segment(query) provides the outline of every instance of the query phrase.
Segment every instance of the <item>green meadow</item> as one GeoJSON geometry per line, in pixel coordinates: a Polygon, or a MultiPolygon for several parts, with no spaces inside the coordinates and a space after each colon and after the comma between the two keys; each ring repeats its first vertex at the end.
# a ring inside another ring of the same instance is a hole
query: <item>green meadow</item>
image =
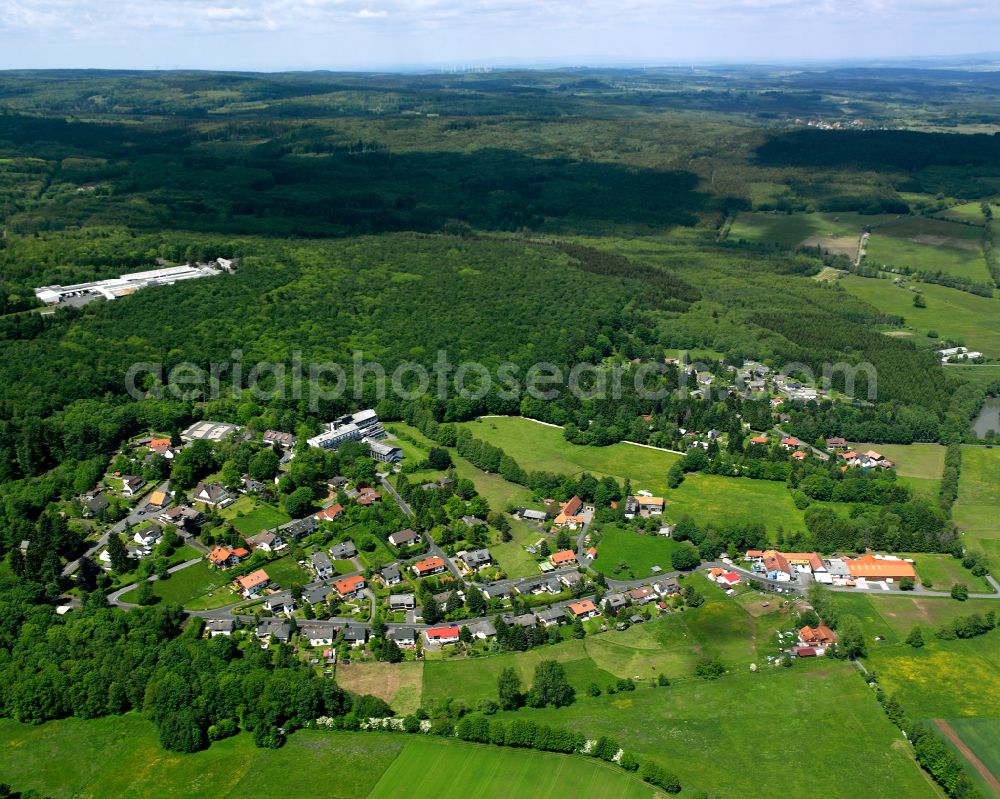
{"type": "Polygon", "coordinates": [[[681,546],[689,546],[665,537],[653,534],[640,534],[632,530],[627,530],[614,526],[607,526],[601,532],[598,547],[598,559],[592,567],[615,579],[630,579],[646,577],[654,574],[653,567],[658,566],[662,572],[672,571],[671,554],[681,546]],[[627,564],[627,568],[617,569],[618,565],[623,562],[627,564]]]}
{"type": "MultiPolygon", "coordinates": [[[[995,777],[1000,775],[1000,718],[960,718],[945,720],[962,741],[995,777]]],[[[989,786],[974,767],[967,765],[966,770],[978,786],[984,797],[1000,797],[996,791],[989,786]]],[[[941,737],[947,741],[946,735],[941,737]]]]}
{"type": "Polygon", "coordinates": [[[582,757],[473,744],[420,736],[408,738],[403,749],[368,795],[369,799],[396,799],[403,792],[414,799],[464,799],[471,796],[480,799],[507,799],[511,797],[538,797],[542,799],[652,799],[655,790],[637,777],[603,761],[582,757]]]}
{"type": "Polygon", "coordinates": [[[248,733],[213,743],[207,750],[191,754],[176,754],[162,750],[152,724],[135,714],[90,720],[71,719],[32,726],[0,719],[0,780],[23,789],[34,789],[54,797],[84,799],[234,799],[252,793],[310,799],[358,799],[367,795],[407,742],[403,735],[297,731],[280,750],[256,749],[248,733]]]}
{"type": "Polygon", "coordinates": [[[985,552],[995,564],[1000,564],[1000,449],[966,445],[963,449],[962,465],[958,498],[953,508],[953,518],[965,537],[965,542],[969,547],[985,552]]]}
{"type": "MultiPolygon", "coordinates": [[[[153,593],[164,603],[178,604],[194,609],[206,609],[231,604],[239,599],[231,590],[225,587],[233,579],[228,573],[211,567],[206,561],[202,561],[173,573],[167,580],[156,580],[151,583],[153,593]]],[[[121,596],[123,602],[137,602],[137,588],[121,596]]]]}
{"type": "Polygon", "coordinates": [[[911,332],[915,345],[930,346],[935,342],[927,337],[928,331],[934,332],[940,337],[960,342],[970,349],[983,352],[988,357],[1000,357],[1000,300],[980,296],[939,285],[918,283],[928,306],[916,309],[913,304],[914,293],[905,288],[895,286],[891,279],[875,279],[848,275],[838,281],[848,292],[874,306],[883,313],[901,316],[906,320],[904,330],[911,332]]]}
{"type": "Polygon", "coordinates": [[[286,522],[290,521],[291,517],[278,507],[264,503],[254,497],[246,495],[240,497],[231,505],[219,512],[241,535],[250,536],[257,534],[263,530],[272,529],[286,522]]]}
{"type": "Polygon", "coordinates": [[[857,797],[857,765],[863,761],[866,772],[880,776],[865,783],[864,795],[875,799],[937,797],[937,793],[915,764],[900,734],[878,706],[857,670],[848,662],[799,662],[792,669],[765,668],[753,674],[745,667],[714,681],[694,680],[657,689],[644,684],[632,693],[580,698],[568,708],[517,711],[516,716],[573,729],[589,736],[610,735],[639,756],[651,758],[678,775],[682,783],[720,796],[777,799],[788,796],[789,782],[822,766],[824,798],[857,797]],[[766,775],[789,775],[789,779],[771,778],[766,775]]]}
{"type": "Polygon", "coordinates": [[[909,486],[915,491],[926,496],[936,497],[939,491],[940,479],[943,473],[946,448],[939,444],[927,443],[918,443],[903,445],[860,443],[854,442],[849,446],[858,451],[875,450],[894,462],[896,472],[901,482],[909,486]]]}
{"type": "Polygon", "coordinates": [[[991,279],[980,243],[982,232],[978,227],[923,217],[911,217],[878,227],[869,239],[865,264],[880,267],[901,267],[930,272],[941,272],[983,283],[990,283],[991,279]]]}
{"type": "Polygon", "coordinates": [[[739,214],[731,226],[728,238],[732,241],[745,241],[762,244],[774,244],[789,248],[794,248],[807,243],[813,246],[820,244],[840,252],[855,255],[859,238],[865,227],[895,219],[889,215],[864,215],[856,213],[801,213],[791,214],[756,212],[739,214]]]}

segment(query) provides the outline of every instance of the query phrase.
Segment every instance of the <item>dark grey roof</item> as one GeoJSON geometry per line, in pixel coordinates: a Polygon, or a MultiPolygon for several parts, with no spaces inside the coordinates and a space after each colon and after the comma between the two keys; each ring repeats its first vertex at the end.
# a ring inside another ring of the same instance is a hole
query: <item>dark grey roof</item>
{"type": "Polygon", "coordinates": [[[357,555],[357,548],[352,540],[348,540],[331,546],[329,550],[334,559],[342,560],[351,558],[357,555]]]}

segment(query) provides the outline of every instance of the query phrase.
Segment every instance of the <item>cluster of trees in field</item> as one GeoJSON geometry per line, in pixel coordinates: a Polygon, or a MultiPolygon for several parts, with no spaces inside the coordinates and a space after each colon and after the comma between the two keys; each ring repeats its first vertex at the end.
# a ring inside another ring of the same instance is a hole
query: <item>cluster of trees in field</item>
{"type": "Polygon", "coordinates": [[[31,724],[69,716],[93,718],[139,710],[156,725],[163,748],[184,753],[204,748],[212,740],[248,729],[258,746],[279,747],[287,733],[320,716],[342,716],[352,711],[352,699],[331,680],[319,677],[285,645],[241,647],[233,637],[202,638],[203,622],[195,618],[186,622],[180,607],[168,606],[123,612],[109,607],[102,593],[85,594],[81,609],[60,618],[51,605],[40,603],[41,589],[35,582],[23,581],[15,586],[4,586],[0,601],[5,621],[0,636],[0,648],[7,654],[0,666],[0,715],[31,724]]]}
{"type": "Polygon", "coordinates": [[[934,501],[921,497],[916,497],[904,503],[893,503],[879,506],[856,505],[849,516],[844,516],[829,507],[813,506],[806,510],[805,519],[810,545],[820,552],[862,552],[869,549],[910,552],[952,552],[960,544],[949,518],[934,501]]]}

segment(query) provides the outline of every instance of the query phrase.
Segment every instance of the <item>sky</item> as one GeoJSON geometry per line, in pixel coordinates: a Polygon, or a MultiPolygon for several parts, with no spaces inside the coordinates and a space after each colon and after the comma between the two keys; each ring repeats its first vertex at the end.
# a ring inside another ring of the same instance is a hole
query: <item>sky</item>
{"type": "Polygon", "coordinates": [[[245,69],[250,70],[317,69],[355,70],[452,67],[783,62],[877,59],[996,52],[1000,47],[1000,0],[111,0],[0,0],[0,69],[37,68],[245,69]]]}

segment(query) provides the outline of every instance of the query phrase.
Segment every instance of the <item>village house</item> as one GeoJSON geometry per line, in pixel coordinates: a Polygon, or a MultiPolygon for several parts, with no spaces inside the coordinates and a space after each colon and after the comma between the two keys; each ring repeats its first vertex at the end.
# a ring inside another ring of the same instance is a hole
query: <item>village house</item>
{"type": "Polygon", "coordinates": [[[317,521],[311,517],[293,520],[279,526],[276,531],[280,536],[286,540],[296,541],[317,531],[318,527],[317,521]]]}
{"type": "Polygon", "coordinates": [[[621,593],[610,593],[604,596],[603,604],[604,608],[613,614],[627,605],[627,601],[625,595],[621,593]]]}
{"type": "Polygon", "coordinates": [[[555,577],[549,577],[538,580],[523,582],[516,586],[516,590],[522,595],[528,593],[537,595],[544,593],[559,594],[562,590],[562,586],[559,580],[555,577]]]}
{"type": "Polygon", "coordinates": [[[633,604],[642,606],[656,600],[656,596],[654,590],[649,586],[641,586],[628,591],[624,594],[633,604]]]}
{"type": "Polygon", "coordinates": [[[325,584],[313,587],[304,589],[302,595],[302,600],[312,606],[328,601],[333,593],[331,588],[325,584]]]}
{"type": "Polygon", "coordinates": [[[290,592],[284,591],[269,595],[265,598],[263,606],[265,610],[275,614],[291,615],[295,608],[295,602],[290,592]]]}
{"type": "Polygon", "coordinates": [[[266,572],[261,568],[245,576],[239,577],[235,580],[233,585],[235,590],[239,591],[245,598],[250,599],[256,597],[266,588],[269,583],[269,578],[266,572]]]}
{"type": "Polygon", "coordinates": [[[487,585],[482,588],[483,595],[488,599],[508,600],[512,598],[514,592],[510,585],[506,584],[497,584],[493,585],[487,585]]]}
{"type": "Polygon", "coordinates": [[[515,515],[522,520],[538,524],[543,523],[548,519],[547,514],[543,511],[525,508],[515,508],[515,515]]]}
{"type": "Polygon", "coordinates": [[[548,608],[537,613],[538,620],[543,627],[557,626],[566,621],[566,615],[564,610],[560,608],[548,608]]]}
{"type": "Polygon", "coordinates": [[[109,507],[109,503],[107,497],[102,494],[97,494],[88,498],[82,503],[83,509],[83,516],[86,518],[91,518],[99,515],[109,507]]]}
{"type": "Polygon", "coordinates": [[[516,616],[505,616],[504,619],[508,624],[518,626],[527,629],[534,628],[537,624],[537,618],[533,612],[529,612],[516,616]]]}
{"type": "Polygon", "coordinates": [[[158,524],[154,523],[145,528],[136,532],[132,538],[139,546],[146,547],[151,547],[156,545],[162,538],[162,529],[158,524]]]}
{"type": "Polygon", "coordinates": [[[644,518],[662,515],[665,503],[663,497],[655,497],[642,494],[626,496],[624,514],[626,518],[631,519],[638,515],[644,518]]]}
{"type": "Polygon", "coordinates": [[[471,529],[487,523],[485,521],[475,516],[466,515],[461,517],[461,520],[465,526],[471,529]]]}
{"type": "Polygon", "coordinates": [[[560,573],[557,578],[565,587],[571,589],[579,585],[583,582],[583,577],[578,571],[570,571],[568,572],[560,573]]]}
{"type": "Polygon", "coordinates": [[[837,450],[846,448],[847,444],[846,440],[842,437],[836,437],[826,438],[825,445],[828,450],[837,450]]]}
{"type": "Polygon", "coordinates": [[[235,624],[233,618],[222,618],[220,619],[208,619],[205,623],[205,629],[209,637],[213,638],[220,635],[229,636],[232,634],[235,624]]]}
{"type": "Polygon", "coordinates": [[[551,555],[550,560],[553,566],[557,568],[577,565],[577,559],[574,550],[559,550],[551,555]]]}
{"type": "Polygon", "coordinates": [[[190,496],[192,501],[201,503],[207,507],[218,508],[223,508],[233,503],[234,499],[225,488],[217,484],[200,482],[190,496]]]}
{"type": "Polygon", "coordinates": [[[783,449],[788,450],[792,450],[802,446],[802,442],[797,438],[789,436],[782,438],[780,444],[783,449]]]}
{"type": "Polygon", "coordinates": [[[344,642],[353,648],[357,648],[366,645],[368,638],[368,630],[364,627],[347,625],[341,632],[344,642]]]}
{"type": "Polygon", "coordinates": [[[329,556],[320,550],[311,555],[309,559],[311,568],[318,580],[325,580],[334,574],[334,569],[333,564],[329,556]]]}
{"type": "Polygon", "coordinates": [[[416,531],[408,528],[391,533],[387,538],[390,544],[397,548],[403,548],[413,546],[417,544],[421,541],[421,537],[416,531]]]}
{"type": "Polygon", "coordinates": [[[318,521],[334,521],[342,515],[344,510],[343,506],[338,503],[329,506],[314,514],[313,518],[318,521]]]}
{"type": "Polygon", "coordinates": [[[388,603],[390,611],[395,612],[412,610],[416,608],[415,594],[411,593],[402,593],[400,594],[390,594],[388,603]]]}
{"type": "Polygon", "coordinates": [[[147,499],[147,506],[154,509],[158,509],[162,508],[168,504],[172,496],[170,491],[156,490],[151,493],[147,499]]]}
{"type": "Polygon", "coordinates": [[[126,497],[134,497],[145,484],[145,480],[141,477],[129,475],[121,476],[122,484],[121,494],[126,497]]]}
{"type": "Polygon", "coordinates": [[[381,501],[381,493],[370,487],[366,487],[358,489],[356,499],[357,504],[365,506],[381,501]]]}
{"type": "Polygon", "coordinates": [[[581,514],[583,510],[583,502],[578,496],[574,496],[566,502],[560,504],[561,510],[553,522],[556,527],[566,527],[570,529],[575,529],[585,522],[581,514]]]}
{"type": "Polygon", "coordinates": [[[481,640],[485,640],[496,635],[496,628],[492,621],[488,620],[481,620],[467,625],[467,626],[472,637],[481,640]]]}
{"type": "Polygon", "coordinates": [[[433,556],[417,562],[412,565],[412,570],[417,577],[421,578],[441,573],[447,570],[447,564],[441,557],[433,556]]]}
{"type": "Polygon", "coordinates": [[[252,536],[248,537],[243,540],[254,550],[259,550],[265,552],[274,552],[279,551],[287,546],[283,539],[273,531],[264,531],[252,536]]]}
{"type": "Polygon", "coordinates": [[[767,445],[770,441],[766,435],[751,436],[750,443],[754,445],[767,445]]]}
{"type": "Polygon", "coordinates": [[[567,609],[575,618],[583,620],[591,618],[598,615],[598,610],[592,600],[588,599],[584,599],[568,604],[567,609]]]}
{"type": "Polygon", "coordinates": [[[801,644],[805,646],[818,647],[827,647],[837,642],[837,634],[821,622],[816,627],[804,626],[798,632],[798,637],[801,644]]]}
{"type": "Polygon", "coordinates": [[[396,627],[388,630],[387,634],[387,638],[395,642],[397,646],[403,649],[410,649],[415,647],[416,641],[416,632],[414,628],[410,627],[396,627]]]}
{"type": "Polygon", "coordinates": [[[255,630],[255,634],[258,639],[264,640],[268,640],[272,638],[277,642],[282,643],[287,643],[291,637],[291,626],[290,622],[276,619],[264,619],[259,622],[255,630]]]}
{"type": "Polygon", "coordinates": [[[458,554],[459,559],[463,562],[470,571],[475,571],[492,563],[492,557],[488,549],[482,548],[464,552],[458,554]]]}
{"type": "Polygon", "coordinates": [[[435,645],[442,646],[459,642],[460,628],[455,625],[446,626],[430,628],[424,631],[425,638],[428,645],[435,645]]]}
{"type": "Polygon", "coordinates": [[[398,564],[393,563],[385,566],[380,570],[380,577],[384,585],[388,587],[402,582],[402,574],[398,564]]]}
{"type": "Polygon", "coordinates": [[[363,576],[359,575],[355,575],[340,579],[334,582],[333,586],[342,600],[355,597],[365,588],[367,584],[363,576]]]}
{"type": "Polygon", "coordinates": [[[208,555],[209,562],[218,569],[227,569],[236,565],[249,556],[249,551],[242,547],[236,549],[232,549],[222,546],[216,546],[208,555]]]}
{"type": "Polygon", "coordinates": [[[349,539],[333,545],[329,549],[330,556],[337,560],[350,560],[357,556],[358,551],[353,541],[349,539]]]}
{"type": "Polygon", "coordinates": [[[331,626],[312,624],[302,624],[299,628],[300,640],[307,642],[311,647],[332,646],[335,636],[335,631],[331,626]]]}
{"type": "Polygon", "coordinates": [[[268,430],[263,433],[262,440],[265,446],[273,447],[274,444],[278,444],[285,450],[291,449],[295,444],[297,440],[296,436],[290,433],[272,430],[268,430]]]}
{"type": "Polygon", "coordinates": [[[205,517],[201,510],[186,505],[178,506],[165,509],[157,518],[158,521],[166,525],[173,525],[176,529],[188,532],[195,532],[205,517]]]}

